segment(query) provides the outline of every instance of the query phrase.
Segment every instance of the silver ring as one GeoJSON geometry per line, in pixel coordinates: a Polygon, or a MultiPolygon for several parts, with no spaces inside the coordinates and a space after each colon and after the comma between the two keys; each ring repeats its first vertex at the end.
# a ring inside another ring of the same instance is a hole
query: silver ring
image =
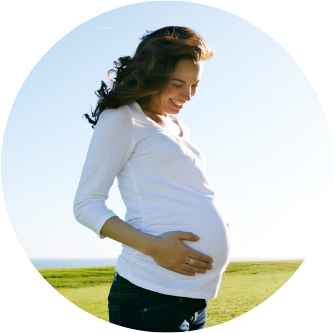
{"type": "Polygon", "coordinates": [[[188,264],[188,265],[192,266],[193,265],[195,260],[193,259],[195,258],[191,258],[188,264]]]}

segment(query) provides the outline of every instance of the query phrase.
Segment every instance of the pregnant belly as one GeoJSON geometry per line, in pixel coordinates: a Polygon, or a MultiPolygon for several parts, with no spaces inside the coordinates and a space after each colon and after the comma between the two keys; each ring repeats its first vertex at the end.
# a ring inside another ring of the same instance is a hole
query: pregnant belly
{"type": "Polygon", "coordinates": [[[178,230],[186,232],[192,232],[200,238],[197,242],[184,241],[184,243],[195,250],[207,255],[213,259],[213,268],[211,272],[221,273],[228,263],[230,256],[231,242],[229,221],[224,211],[217,201],[208,197],[206,201],[202,199],[200,205],[193,205],[192,210],[182,210],[173,214],[173,216],[163,217],[150,221],[146,221],[142,227],[142,231],[154,235],[159,235],[165,232],[178,230]]]}
{"type": "Polygon", "coordinates": [[[200,240],[196,242],[184,241],[188,246],[200,252],[209,256],[213,259],[213,271],[221,271],[228,263],[230,256],[230,229],[228,221],[215,211],[212,213],[202,217],[198,222],[192,225],[189,225],[189,229],[184,231],[190,231],[199,236],[200,240]]]}

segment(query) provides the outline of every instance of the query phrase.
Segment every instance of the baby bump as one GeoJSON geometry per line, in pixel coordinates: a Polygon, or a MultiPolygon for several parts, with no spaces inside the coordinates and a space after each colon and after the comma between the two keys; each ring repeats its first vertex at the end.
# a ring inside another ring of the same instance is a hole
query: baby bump
{"type": "Polygon", "coordinates": [[[213,265],[213,270],[220,270],[226,266],[228,262],[230,255],[230,236],[228,224],[221,221],[206,221],[203,223],[203,227],[198,227],[190,226],[189,230],[185,230],[193,233],[198,236],[199,236],[199,240],[195,242],[187,241],[183,242],[195,250],[200,252],[211,257],[213,260],[212,267],[213,265]]]}
{"type": "Polygon", "coordinates": [[[156,219],[148,221],[142,225],[142,231],[154,235],[158,235],[170,231],[175,231],[179,230],[185,232],[191,232],[199,237],[199,241],[182,241],[187,245],[197,251],[209,256],[213,259],[213,271],[220,270],[226,267],[230,257],[231,247],[230,225],[227,217],[224,211],[217,201],[209,200],[206,201],[202,200],[200,205],[194,205],[191,211],[181,211],[177,214],[173,216],[166,216],[166,218],[156,219]]]}

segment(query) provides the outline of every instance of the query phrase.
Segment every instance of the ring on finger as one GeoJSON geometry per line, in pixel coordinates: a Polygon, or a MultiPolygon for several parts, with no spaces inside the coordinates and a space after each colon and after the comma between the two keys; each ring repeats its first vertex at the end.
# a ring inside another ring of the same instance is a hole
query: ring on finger
{"type": "Polygon", "coordinates": [[[194,258],[191,258],[188,264],[188,265],[192,266],[194,264],[195,260],[194,258]]]}

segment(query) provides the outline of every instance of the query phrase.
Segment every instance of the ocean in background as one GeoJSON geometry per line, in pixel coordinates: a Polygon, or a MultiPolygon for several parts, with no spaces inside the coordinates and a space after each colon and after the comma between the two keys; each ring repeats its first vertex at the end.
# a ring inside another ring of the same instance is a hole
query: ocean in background
{"type": "Polygon", "coordinates": [[[117,262],[117,258],[30,258],[30,260],[34,266],[34,267],[38,269],[43,268],[66,268],[87,267],[111,266],[115,266],[117,262]]]}
{"type": "MultiPolygon", "coordinates": [[[[112,266],[116,265],[117,261],[117,258],[30,258],[30,260],[36,269],[45,268],[64,268],[87,267],[112,266]]],[[[278,258],[268,257],[266,258],[231,258],[230,262],[243,261],[261,261],[282,260],[303,259],[305,258],[294,258],[282,257],[278,258]]]]}

